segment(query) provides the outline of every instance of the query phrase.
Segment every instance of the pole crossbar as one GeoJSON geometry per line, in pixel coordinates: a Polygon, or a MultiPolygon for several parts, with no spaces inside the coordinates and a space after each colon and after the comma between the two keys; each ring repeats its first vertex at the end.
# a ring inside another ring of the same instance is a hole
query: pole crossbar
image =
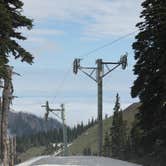
{"type": "Polygon", "coordinates": [[[111,69],[109,69],[109,71],[102,75],[103,78],[107,75],[121,65],[119,64],[117,65],[111,69]]]}
{"type": "Polygon", "coordinates": [[[50,112],[53,114],[60,119],[62,118],[57,114],[54,112],[50,112]]]}
{"type": "Polygon", "coordinates": [[[55,112],[53,111],[59,112],[62,110],[60,109],[50,109],[51,112],[55,112]]]}
{"type": "MultiPolygon", "coordinates": [[[[92,75],[88,73],[83,70],[80,69],[82,72],[94,81],[97,82],[97,81],[92,75]]],[[[92,72],[92,74],[93,74],[93,73],[92,72]]]]}
{"type": "Polygon", "coordinates": [[[79,69],[98,69],[95,67],[79,67],[79,69]]]}
{"type": "Polygon", "coordinates": [[[92,74],[97,70],[95,69],[94,68],[90,74],[90,75],[94,75],[92,74]]]}
{"type": "Polygon", "coordinates": [[[108,71],[110,70],[109,66],[106,64],[105,65],[108,71]]]}
{"type": "Polygon", "coordinates": [[[105,65],[106,64],[110,64],[115,65],[113,64],[117,65],[115,64],[121,64],[121,62],[103,62],[101,63],[105,65]]]}

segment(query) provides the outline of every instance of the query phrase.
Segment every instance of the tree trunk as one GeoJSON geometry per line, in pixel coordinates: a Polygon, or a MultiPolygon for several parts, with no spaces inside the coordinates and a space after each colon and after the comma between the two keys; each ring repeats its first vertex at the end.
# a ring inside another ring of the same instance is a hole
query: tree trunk
{"type": "Polygon", "coordinates": [[[0,96],[0,164],[2,162],[2,158],[3,158],[2,154],[3,150],[2,141],[3,143],[2,138],[3,138],[2,135],[3,131],[2,124],[2,100],[0,96]]]}
{"type": "Polygon", "coordinates": [[[10,67],[7,68],[7,74],[5,79],[4,77],[4,86],[2,94],[2,108],[1,112],[2,110],[1,117],[1,132],[2,136],[1,134],[2,148],[2,154],[3,166],[9,166],[9,160],[10,162],[9,153],[9,148],[8,144],[9,140],[7,132],[8,128],[8,114],[10,109],[10,105],[12,97],[12,68],[10,67]]]}

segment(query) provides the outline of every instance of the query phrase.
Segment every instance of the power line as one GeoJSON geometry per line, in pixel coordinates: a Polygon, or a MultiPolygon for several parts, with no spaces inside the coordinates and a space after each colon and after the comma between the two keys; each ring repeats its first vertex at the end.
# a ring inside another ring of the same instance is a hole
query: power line
{"type": "Polygon", "coordinates": [[[64,74],[64,75],[58,86],[57,85],[56,95],[55,95],[57,99],[58,94],[59,95],[60,95],[62,87],[64,87],[64,84],[67,79],[68,78],[71,67],[71,63],[68,68],[64,74]]]}
{"type": "Polygon", "coordinates": [[[129,33],[118,38],[112,41],[105,44],[90,51],[83,55],[83,57],[85,57],[91,54],[104,48],[112,45],[117,42],[130,36],[137,32],[138,31],[134,31],[130,33],[129,33]]]}
{"type": "MultiPolygon", "coordinates": [[[[133,32],[126,34],[116,39],[101,46],[97,47],[79,57],[83,58],[82,59],[88,56],[93,53],[98,51],[102,49],[110,46],[116,43],[117,42],[118,42],[132,35],[138,31],[133,31],[133,32]]],[[[63,76],[61,81],[59,83],[56,89],[57,89],[55,92],[56,95],[53,97],[57,97],[56,98],[60,95],[63,88],[65,84],[65,82],[67,79],[69,75],[69,73],[71,69],[72,64],[70,64],[67,69],[63,76]]]]}
{"type": "MultiPolygon", "coordinates": [[[[133,31],[133,32],[126,34],[112,41],[105,44],[90,51],[82,55],[81,58],[84,58],[95,52],[96,52],[104,48],[112,45],[119,41],[120,41],[136,33],[138,31],[133,31]]],[[[66,80],[69,75],[71,64],[68,69],[65,73],[63,79],[62,77],[62,81],[60,81],[60,83],[57,87],[57,91],[60,95],[61,90],[64,86],[64,84],[66,80]]],[[[57,98],[57,95],[56,96],[57,98]]]]}

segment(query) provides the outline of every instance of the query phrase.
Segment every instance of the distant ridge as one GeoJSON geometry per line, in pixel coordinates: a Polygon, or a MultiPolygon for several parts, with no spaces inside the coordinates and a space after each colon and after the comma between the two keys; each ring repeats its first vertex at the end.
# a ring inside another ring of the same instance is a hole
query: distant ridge
{"type": "Polygon", "coordinates": [[[124,112],[127,111],[133,111],[131,112],[135,111],[134,112],[136,111],[136,113],[141,105],[141,103],[139,102],[135,102],[137,103],[134,103],[130,105],[126,108],[125,107],[124,112]]]}
{"type": "Polygon", "coordinates": [[[34,134],[38,132],[47,131],[60,128],[62,127],[61,123],[58,120],[50,118],[46,121],[42,118],[35,115],[29,113],[21,112],[10,111],[9,114],[9,124],[8,126],[10,133],[11,134],[19,136],[25,135],[29,135],[34,134]]]}

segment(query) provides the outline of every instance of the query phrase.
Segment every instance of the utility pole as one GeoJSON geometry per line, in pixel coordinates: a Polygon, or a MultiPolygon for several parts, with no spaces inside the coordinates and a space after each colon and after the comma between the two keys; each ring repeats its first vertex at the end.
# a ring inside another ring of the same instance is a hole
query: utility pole
{"type": "Polygon", "coordinates": [[[81,71],[89,77],[94,81],[97,83],[98,99],[98,106],[97,104],[98,110],[98,155],[101,156],[102,156],[103,137],[103,100],[103,78],[111,72],[121,65],[123,70],[124,69],[125,69],[127,65],[127,52],[126,54],[122,56],[118,62],[103,62],[102,59],[97,59],[96,63],[97,65],[97,67],[84,67],[80,65],[81,59],[75,59],[73,63],[73,70],[74,74],[77,74],[79,69],[81,71]],[[110,65],[114,66],[110,68],[110,65]],[[94,76],[94,73],[96,73],[96,76],[94,76]],[[106,71],[105,73],[105,69],[106,67],[106,71]]]}
{"type": "Polygon", "coordinates": [[[67,156],[68,154],[67,141],[67,129],[66,124],[65,120],[66,122],[65,115],[65,111],[64,104],[61,104],[61,117],[63,125],[63,135],[64,149],[64,156],[67,156]]]}
{"type": "Polygon", "coordinates": [[[63,148],[63,155],[66,156],[68,155],[67,139],[67,129],[66,124],[65,113],[65,109],[64,104],[61,104],[61,108],[56,109],[52,109],[49,107],[49,103],[50,102],[46,101],[46,105],[41,106],[46,108],[45,118],[47,121],[49,113],[51,112],[55,115],[62,120],[63,130],[63,145],[64,143],[63,148]],[[61,117],[57,116],[59,115],[54,112],[61,112],[61,117]]]}
{"type": "Polygon", "coordinates": [[[98,142],[99,156],[103,155],[100,153],[102,153],[103,137],[103,126],[102,117],[103,111],[102,113],[103,107],[103,78],[102,80],[103,70],[102,59],[99,59],[96,61],[97,65],[97,79],[98,95],[98,142]]]}

